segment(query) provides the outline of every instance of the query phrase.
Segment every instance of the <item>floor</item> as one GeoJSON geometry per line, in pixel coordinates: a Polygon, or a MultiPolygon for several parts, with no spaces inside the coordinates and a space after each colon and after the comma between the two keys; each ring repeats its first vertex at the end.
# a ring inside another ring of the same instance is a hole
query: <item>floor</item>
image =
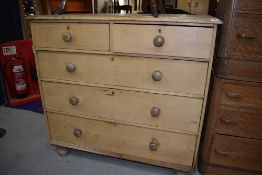
{"type": "MultiPolygon", "coordinates": [[[[44,117],[40,114],[28,111],[8,108],[6,107],[0,106],[0,128],[5,128],[7,132],[5,136],[0,139],[0,175],[77,175],[135,175],[173,175],[184,174],[182,173],[178,173],[174,170],[130,161],[108,157],[85,152],[82,151],[72,150],[69,155],[65,157],[61,157],[56,154],[56,148],[48,143],[47,130],[45,127],[44,117]]],[[[193,175],[200,175],[197,172],[193,175]]]]}

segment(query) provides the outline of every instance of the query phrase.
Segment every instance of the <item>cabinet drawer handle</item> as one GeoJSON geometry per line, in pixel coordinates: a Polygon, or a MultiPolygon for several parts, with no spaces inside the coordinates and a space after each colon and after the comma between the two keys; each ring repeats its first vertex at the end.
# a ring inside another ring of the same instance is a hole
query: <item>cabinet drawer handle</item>
{"type": "Polygon", "coordinates": [[[70,63],[66,65],[66,70],[71,73],[72,71],[73,73],[76,69],[76,66],[74,64],[70,63]]]}
{"type": "Polygon", "coordinates": [[[241,33],[243,34],[238,33],[237,36],[239,38],[246,39],[253,40],[257,39],[257,36],[250,34],[245,34],[241,33]]]}
{"type": "Polygon", "coordinates": [[[151,142],[149,144],[149,150],[152,151],[157,151],[157,150],[160,145],[161,144],[157,141],[159,140],[157,140],[153,138],[152,138],[151,142]]]}
{"type": "Polygon", "coordinates": [[[164,37],[160,35],[158,35],[154,37],[153,42],[156,48],[157,47],[162,47],[164,45],[165,41],[164,37]]]}
{"type": "Polygon", "coordinates": [[[62,35],[63,40],[66,42],[70,42],[72,40],[72,36],[70,32],[64,32],[62,35]]]}
{"type": "Polygon", "coordinates": [[[69,100],[71,104],[72,105],[77,105],[79,103],[79,99],[77,97],[73,96],[72,97],[71,96],[69,100]]]}
{"type": "Polygon", "coordinates": [[[238,121],[234,120],[225,119],[221,117],[220,119],[223,123],[231,125],[237,125],[238,123],[238,121]]]}
{"type": "Polygon", "coordinates": [[[82,133],[82,130],[80,129],[74,129],[74,133],[73,131],[75,137],[81,137],[82,133]]]}
{"type": "Polygon", "coordinates": [[[215,148],[215,153],[222,156],[230,156],[230,153],[216,149],[215,148]]]}
{"type": "Polygon", "coordinates": [[[241,99],[244,97],[236,93],[228,92],[223,93],[226,94],[224,95],[230,98],[241,99]]]}
{"type": "Polygon", "coordinates": [[[152,75],[152,79],[155,81],[160,81],[162,78],[162,72],[157,70],[153,72],[152,75]]]}
{"type": "Polygon", "coordinates": [[[159,117],[160,113],[160,108],[156,107],[152,107],[151,110],[151,116],[154,117],[159,117]]]}

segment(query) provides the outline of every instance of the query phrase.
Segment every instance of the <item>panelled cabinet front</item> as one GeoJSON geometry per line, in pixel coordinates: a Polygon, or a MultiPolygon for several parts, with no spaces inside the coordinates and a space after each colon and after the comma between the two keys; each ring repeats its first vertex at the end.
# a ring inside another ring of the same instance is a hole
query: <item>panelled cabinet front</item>
{"type": "Polygon", "coordinates": [[[36,55],[40,80],[42,97],[49,131],[50,140],[52,144],[143,162],[162,166],[187,170],[192,170],[194,167],[202,124],[210,74],[210,68],[212,63],[216,26],[220,21],[212,17],[170,16],[163,16],[159,18],[128,16],[87,16],[59,17],[36,17],[31,19],[35,55],[36,55]]]}

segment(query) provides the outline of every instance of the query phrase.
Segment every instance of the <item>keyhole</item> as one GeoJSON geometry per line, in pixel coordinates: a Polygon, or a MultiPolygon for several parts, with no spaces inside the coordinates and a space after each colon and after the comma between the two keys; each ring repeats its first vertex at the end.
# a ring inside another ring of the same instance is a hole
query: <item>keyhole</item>
{"type": "Polygon", "coordinates": [[[67,30],[70,30],[70,28],[71,27],[67,26],[67,30]]]}
{"type": "Polygon", "coordinates": [[[112,56],[111,61],[114,61],[114,58],[112,56]]]}
{"type": "Polygon", "coordinates": [[[163,31],[160,29],[158,29],[158,32],[161,33],[163,31]]]}

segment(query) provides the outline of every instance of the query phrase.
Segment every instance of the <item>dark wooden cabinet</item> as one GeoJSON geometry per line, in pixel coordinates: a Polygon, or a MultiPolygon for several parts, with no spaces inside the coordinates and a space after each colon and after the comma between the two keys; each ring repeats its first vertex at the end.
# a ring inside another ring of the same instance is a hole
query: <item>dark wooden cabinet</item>
{"type": "Polygon", "coordinates": [[[205,122],[200,149],[200,170],[203,175],[262,175],[262,33],[262,0],[220,0],[217,9],[217,16],[225,22],[219,32],[219,41],[217,45],[217,51],[215,60],[213,65],[214,73],[210,90],[205,122]]]}
{"type": "Polygon", "coordinates": [[[217,54],[217,59],[215,60],[215,64],[214,68],[217,75],[224,78],[242,80],[250,80],[258,82],[262,82],[262,32],[262,0],[221,0],[218,5],[217,10],[217,17],[223,20],[224,23],[221,31],[221,35],[219,45],[219,50],[217,54]]]}

